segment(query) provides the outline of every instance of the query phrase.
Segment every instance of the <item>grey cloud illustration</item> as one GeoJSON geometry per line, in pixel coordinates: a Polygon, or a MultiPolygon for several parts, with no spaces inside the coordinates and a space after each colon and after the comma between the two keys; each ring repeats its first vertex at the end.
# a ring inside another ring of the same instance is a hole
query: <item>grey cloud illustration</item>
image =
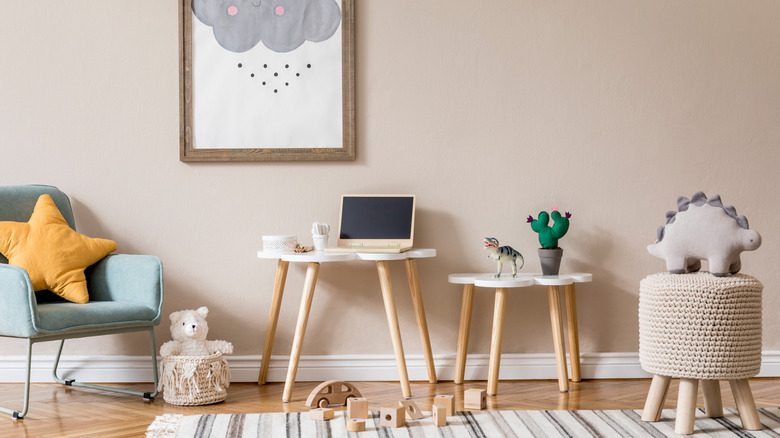
{"type": "Polygon", "coordinates": [[[336,0],[192,0],[192,10],[196,17],[206,25],[212,27],[216,41],[224,48],[232,52],[240,53],[249,50],[261,42],[269,49],[281,53],[292,51],[300,46],[306,41],[319,42],[329,39],[336,32],[341,20],[341,12],[336,0]]]}

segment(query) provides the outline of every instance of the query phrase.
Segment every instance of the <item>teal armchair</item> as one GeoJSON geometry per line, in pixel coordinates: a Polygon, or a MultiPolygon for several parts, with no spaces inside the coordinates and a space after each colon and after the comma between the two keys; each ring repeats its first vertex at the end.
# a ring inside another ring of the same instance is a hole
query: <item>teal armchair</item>
{"type": "MultiPolygon", "coordinates": [[[[90,300],[85,304],[72,303],[47,292],[34,292],[27,272],[22,268],[8,264],[6,258],[0,255],[0,336],[27,339],[27,357],[23,407],[21,411],[0,407],[0,412],[11,414],[14,419],[21,419],[27,414],[29,406],[30,376],[33,343],[60,340],[52,371],[54,380],[65,385],[91,388],[141,396],[146,400],[152,400],[157,394],[158,378],[154,327],[160,323],[163,298],[162,264],[157,257],[144,255],[110,255],[85,270],[90,300]],[[154,385],[153,392],[140,392],[61,379],[57,374],[57,368],[65,339],[69,339],[143,331],[149,332],[154,385]]],[[[0,187],[0,221],[28,221],[40,194],[49,194],[70,226],[75,230],[75,223],[69,199],[64,193],[51,186],[28,185],[0,187]]]]}

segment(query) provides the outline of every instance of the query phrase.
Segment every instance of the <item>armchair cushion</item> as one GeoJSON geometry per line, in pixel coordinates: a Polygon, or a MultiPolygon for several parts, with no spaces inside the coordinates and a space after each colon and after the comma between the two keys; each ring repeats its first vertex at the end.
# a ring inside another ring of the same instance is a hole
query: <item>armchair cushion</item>
{"type": "Polygon", "coordinates": [[[35,291],[48,289],[66,299],[76,303],[87,303],[89,299],[84,269],[100,260],[118,248],[116,243],[110,240],[89,238],[73,230],[58,209],[50,195],[44,194],[38,198],[29,222],[0,221],[0,251],[8,259],[10,264],[18,266],[26,270],[35,291]]]}
{"type": "Polygon", "coordinates": [[[140,326],[149,326],[156,315],[156,310],[138,303],[106,301],[91,301],[88,306],[83,306],[70,302],[64,301],[41,304],[37,306],[39,319],[37,327],[39,333],[51,333],[72,330],[93,329],[97,327],[107,329],[113,326],[124,327],[136,323],[140,326]]]}

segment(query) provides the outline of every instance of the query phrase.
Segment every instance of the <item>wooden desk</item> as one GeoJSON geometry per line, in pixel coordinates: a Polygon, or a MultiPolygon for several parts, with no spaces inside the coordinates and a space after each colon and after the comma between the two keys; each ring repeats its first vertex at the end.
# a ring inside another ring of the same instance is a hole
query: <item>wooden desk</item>
{"type": "Polygon", "coordinates": [[[514,279],[509,274],[496,278],[491,274],[451,274],[447,279],[452,284],[464,284],[457,351],[455,384],[462,384],[464,380],[466,358],[475,286],[492,288],[496,290],[489,366],[488,395],[496,395],[497,391],[507,289],[541,285],[547,286],[552,332],[558,372],[559,388],[561,392],[568,392],[568,380],[559,294],[559,285],[564,287],[572,377],[572,381],[577,382],[581,381],[575,292],[574,283],[592,281],[592,275],[587,273],[562,274],[555,276],[547,276],[540,274],[518,274],[514,279]]]}
{"type": "Polygon", "coordinates": [[[290,401],[307,324],[318,274],[321,263],[340,262],[358,260],[374,261],[377,267],[387,320],[395,354],[403,396],[408,399],[412,396],[408,376],[390,276],[388,261],[403,260],[406,266],[406,270],[425,358],[430,383],[437,382],[416,264],[416,259],[436,257],[436,249],[414,249],[400,254],[350,253],[327,253],[319,251],[298,254],[294,253],[270,253],[258,252],[258,257],[264,259],[277,259],[278,261],[272,301],[261,362],[258,384],[265,384],[283,295],[289,263],[308,263],[307,269],[283,396],[284,403],[290,401]]]}

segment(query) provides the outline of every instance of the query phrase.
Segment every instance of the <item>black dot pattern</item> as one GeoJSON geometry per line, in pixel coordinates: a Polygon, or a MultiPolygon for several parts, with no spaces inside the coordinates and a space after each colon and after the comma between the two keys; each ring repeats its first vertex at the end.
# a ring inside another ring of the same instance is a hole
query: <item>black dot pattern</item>
{"type": "Polygon", "coordinates": [[[271,65],[269,71],[269,63],[258,64],[253,68],[251,61],[248,65],[244,62],[240,62],[236,64],[238,69],[242,70],[245,66],[249,71],[242,74],[248,74],[249,80],[258,80],[260,86],[264,87],[270,85],[269,92],[271,88],[274,94],[280,94],[280,89],[286,87],[292,91],[298,82],[305,79],[306,75],[302,74],[302,69],[313,69],[312,63],[301,64],[297,65],[288,63],[280,65],[271,65]],[[259,66],[262,66],[258,73],[259,66]]]}

